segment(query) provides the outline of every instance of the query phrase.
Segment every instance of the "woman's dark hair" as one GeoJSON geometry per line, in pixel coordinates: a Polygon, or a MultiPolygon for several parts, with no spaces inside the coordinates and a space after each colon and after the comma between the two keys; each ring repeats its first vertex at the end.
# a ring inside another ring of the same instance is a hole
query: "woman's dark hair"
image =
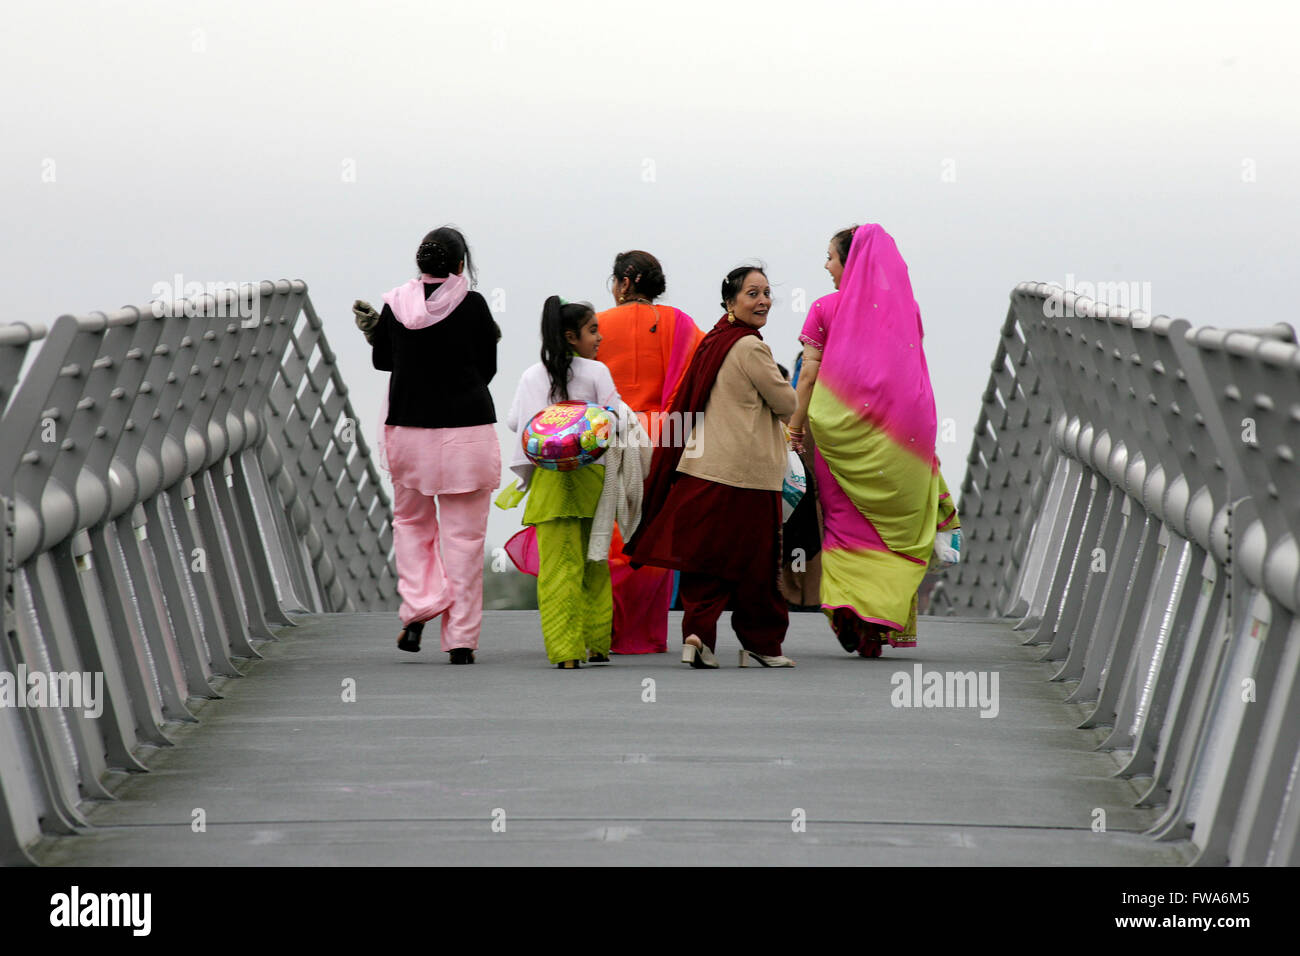
{"type": "Polygon", "coordinates": [[[568,401],[568,383],[571,376],[572,353],[573,347],[566,337],[567,332],[578,333],[594,314],[594,308],[587,302],[563,303],[559,296],[552,295],[545,301],[542,314],[541,331],[542,339],[541,360],[551,382],[550,395],[552,401],[568,401]]]}
{"type": "Polygon", "coordinates": [[[834,235],[831,240],[835,247],[841,265],[845,265],[851,246],[852,238],[858,226],[856,225],[841,230],[834,235]]]}
{"type": "Polygon", "coordinates": [[[430,232],[425,236],[417,250],[416,263],[421,273],[437,278],[443,278],[452,274],[460,263],[464,262],[471,286],[476,285],[477,275],[470,250],[462,233],[453,226],[444,226],[430,232]]]}
{"type": "Polygon", "coordinates": [[[666,280],[661,266],[656,257],[646,251],[632,250],[616,254],[613,267],[612,276],[615,280],[631,279],[631,291],[652,301],[662,295],[666,287],[666,280]]]}
{"type": "Polygon", "coordinates": [[[730,271],[723,281],[721,290],[723,310],[729,309],[727,303],[735,299],[739,294],[743,286],[745,278],[752,272],[757,272],[767,278],[765,268],[761,263],[757,265],[743,265],[730,271]]]}

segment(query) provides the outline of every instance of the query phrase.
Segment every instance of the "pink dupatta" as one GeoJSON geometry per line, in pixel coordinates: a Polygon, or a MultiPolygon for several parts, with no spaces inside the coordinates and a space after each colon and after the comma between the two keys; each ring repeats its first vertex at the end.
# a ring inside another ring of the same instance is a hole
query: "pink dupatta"
{"type": "Polygon", "coordinates": [[[878,224],[865,224],[855,231],[831,318],[818,380],[859,416],[887,433],[901,449],[932,463],[938,426],[935,402],[922,343],[923,331],[907,268],[892,237],[878,224]]]}
{"type": "Polygon", "coordinates": [[[685,374],[696,349],[703,336],[691,317],[680,309],[672,308],[671,329],[672,343],[668,353],[660,407],[667,412],[685,374]]]}

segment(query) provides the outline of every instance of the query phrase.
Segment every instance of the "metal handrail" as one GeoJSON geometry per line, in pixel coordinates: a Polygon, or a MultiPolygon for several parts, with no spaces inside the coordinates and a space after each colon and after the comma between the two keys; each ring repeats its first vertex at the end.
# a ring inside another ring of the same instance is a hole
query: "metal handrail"
{"type": "Polygon", "coordinates": [[[282,280],[248,285],[190,300],[58,319],[48,331],[20,325],[0,326],[0,408],[0,490],[6,513],[5,642],[0,648],[0,671],[98,675],[103,682],[101,716],[61,706],[0,709],[0,860],[21,862],[40,833],[67,833],[87,824],[79,807],[85,799],[108,797],[103,776],[111,769],[142,770],[140,746],[167,746],[170,722],[194,720],[186,702],[212,696],[215,677],[240,677],[237,660],[257,657],[256,643],[273,639],[272,627],[292,625],[291,613],[396,608],[396,576],[391,557],[391,510],[304,282],[282,280]]]}
{"type": "Polygon", "coordinates": [[[1053,678],[1072,686],[1068,701],[1088,705],[1084,728],[1109,728],[1101,747],[1124,757],[1123,775],[1147,781],[1139,804],[1165,808],[1150,834],[1161,839],[1191,838],[1201,864],[1293,864],[1300,861],[1300,789],[1292,785],[1300,765],[1300,530],[1300,349],[1288,324],[1249,330],[1192,329],[1187,321],[1106,306],[1054,286],[1025,282],[1014,289],[963,481],[961,503],[966,561],[948,583],[951,613],[1011,617],[1058,667],[1053,678]]]}

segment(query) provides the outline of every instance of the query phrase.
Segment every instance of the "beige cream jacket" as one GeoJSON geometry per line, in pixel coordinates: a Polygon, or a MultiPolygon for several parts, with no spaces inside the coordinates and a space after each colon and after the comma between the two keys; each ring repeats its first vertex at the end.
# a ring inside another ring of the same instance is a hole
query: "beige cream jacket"
{"type": "Polygon", "coordinates": [[[694,422],[678,468],[680,472],[733,487],[781,491],[787,465],[787,446],[781,424],[796,410],[796,393],[783,377],[767,345],[756,336],[745,336],[734,344],[722,365],[700,421],[694,422]]]}

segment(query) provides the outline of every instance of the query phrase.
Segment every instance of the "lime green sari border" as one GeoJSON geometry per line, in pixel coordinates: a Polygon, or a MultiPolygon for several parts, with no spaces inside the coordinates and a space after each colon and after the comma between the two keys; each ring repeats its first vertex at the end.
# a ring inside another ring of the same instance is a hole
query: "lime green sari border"
{"type": "MultiPolygon", "coordinates": [[[[818,448],[841,492],[873,528],[886,547],[923,565],[930,559],[940,505],[941,479],[932,457],[930,462],[900,447],[892,437],[848,408],[834,393],[818,384],[809,405],[809,422],[818,448]]],[[[843,538],[857,539],[862,530],[844,529],[843,538]]]]}

